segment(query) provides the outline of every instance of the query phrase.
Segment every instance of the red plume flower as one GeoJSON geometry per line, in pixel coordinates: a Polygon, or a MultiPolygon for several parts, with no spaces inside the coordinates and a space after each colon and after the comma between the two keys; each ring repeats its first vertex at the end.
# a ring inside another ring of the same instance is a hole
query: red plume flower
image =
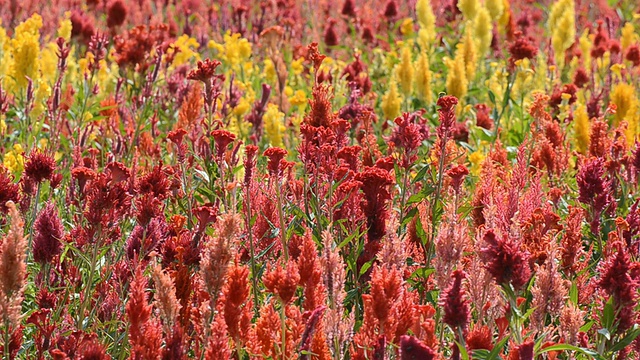
{"type": "Polygon", "coordinates": [[[414,336],[402,335],[399,342],[400,348],[399,352],[401,360],[432,360],[437,358],[437,353],[414,336]]]}
{"type": "Polygon", "coordinates": [[[25,165],[24,170],[25,176],[31,179],[36,183],[40,183],[45,180],[51,180],[53,177],[55,169],[55,162],[53,158],[39,151],[36,151],[31,153],[25,165]]]}
{"type": "Polygon", "coordinates": [[[46,206],[39,214],[35,222],[34,226],[36,234],[33,240],[33,256],[35,261],[41,264],[49,263],[61,252],[62,246],[61,240],[64,235],[64,230],[56,209],[55,205],[50,202],[46,206]]]}
{"type": "Polygon", "coordinates": [[[444,309],[444,314],[443,321],[454,329],[459,328],[463,329],[467,326],[469,318],[469,306],[465,298],[465,293],[461,286],[462,279],[466,276],[462,270],[457,270],[452,273],[453,282],[449,288],[445,292],[441,304],[444,309]]]}
{"type": "Polygon", "coordinates": [[[485,263],[485,267],[499,285],[511,283],[516,290],[525,285],[529,280],[531,272],[528,263],[528,254],[520,250],[518,245],[511,240],[503,237],[498,238],[493,230],[488,230],[484,236],[484,241],[485,245],[480,249],[480,255],[485,263]]]}

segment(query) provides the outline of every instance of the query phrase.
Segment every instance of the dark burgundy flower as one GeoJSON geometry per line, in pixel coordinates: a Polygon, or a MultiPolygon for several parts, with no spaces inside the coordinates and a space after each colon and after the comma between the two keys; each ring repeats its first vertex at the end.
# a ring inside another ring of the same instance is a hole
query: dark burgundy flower
{"type": "Polygon", "coordinates": [[[399,352],[401,360],[431,360],[437,358],[437,353],[414,336],[402,335],[400,338],[399,344],[400,348],[399,352]]]}
{"type": "Polygon", "coordinates": [[[465,298],[465,293],[461,286],[462,280],[466,276],[462,270],[457,270],[452,273],[453,282],[449,288],[444,293],[441,303],[444,309],[443,321],[454,329],[459,328],[463,329],[467,326],[469,318],[469,305],[465,298]]]}
{"type": "Polygon", "coordinates": [[[574,80],[573,81],[574,85],[580,88],[584,87],[585,85],[589,83],[590,80],[588,75],[585,69],[581,67],[579,68],[578,68],[574,76],[574,80]]]}
{"type": "Polygon", "coordinates": [[[342,15],[355,18],[356,17],[355,6],[353,0],[345,0],[341,12],[342,15]]]}
{"type": "Polygon", "coordinates": [[[489,115],[489,109],[486,104],[475,104],[476,114],[476,125],[485,129],[491,130],[493,126],[493,121],[489,115]]]}
{"type": "Polygon", "coordinates": [[[529,341],[519,345],[512,349],[509,355],[509,359],[526,360],[534,360],[534,342],[529,341]]]}
{"type": "Polygon", "coordinates": [[[6,204],[9,200],[17,204],[20,200],[19,185],[13,182],[12,177],[3,166],[0,166],[0,212],[5,214],[9,212],[6,204]]]}
{"type": "Polygon", "coordinates": [[[54,204],[50,202],[45,207],[40,213],[37,218],[34,225],[35,235],[33,239],[33,256],[35,261],[41,264],[50,263],[54,257],[60,254],[62,247],[61,241],[64,236],[64,229],[54,204]]]}
{"type": "Polygon", "coordinates": [[[390,21],[394,20],[397,15],[398,17],[398,9],[395,0],[389,0],[386,5],[383,14],[386,18],[390,21]]]}
{"type": "Polygon", "coordinates": [[[245,166],[244,184],[248,187],[251,183],[251,178],[252,180],[253,173],[255,166],[255,159],[258,149],[258,147],[254,145],[247,145],[245,148],[245,155],[244,168],[245,166]]]}
{"type": "Polygon", "coordinates": [[[637,297],[636,293],[638,286],[638,281],[632,278],[631,273],[631,264],[629,256],[626,250],[621,242],[617,242],[611,246],[616,251],[608,257],[601,267],[599,273],[602,274],[597,284],[609,295],[613,297],[614,303],[618,317],[618,331],[623,331],[629,328],[633,324],[634,318],[634,307],[637,297]]]}
{"type": "Polygon", "coordinates": [[[45,180],[51,180],[54,173],[56,167],[54,159],[50,156],[38,151],[33,151],[30,155],[25,165],[24,170],[25,176],[33,180],[36,184],[41,182],[45,180]]]}
{"type": "Polygon", "coordinates": [[[327,21],[327,26],[324,32],[324,43],[328,46],[335,46],[339,44],[338,36],[336,33],[335,27],[336,21],[333,19],[329,19],[328,23],[327,21]]]}
{"type": "Polygon", "coordinates": [[[509,60],[512,65],[516,61],[526,58],[530,59],[534,59],[537,54],[537,48],[533,43],[532,39],[524,35],[520,32],[516,32],[515,35],[516,39],[509,47],[509,52],[511,56],[509,60]]]}
{"type": "Polygon", "coordinates": [[[625,57],[628,61],[632,62],[635,67],[636,67],[640,66],[640,47],[636,44],[629,46],[625,57]]]}
{"type": "Polygon", "coordinates": [[[126,18],[127,14],[127,9],[124,3],[120,0],[117,0],[110,3],[107,10],[107,25],[109,28],[119,26],[123,24],[126,18]]]}
{"type": "Polygon", "coordinates": [[[497,284],[512,284],[515,289],[519,289],[526,284],[529,280],[531,272],[528,263],[528,254],[520,249],[518,245],[511,240],[503,237],[498,238],[493,230],[488,230],[484,236],[484,244],[480,251],[480,256],[485,263],[485,267],[493,277],[497,284]]]}

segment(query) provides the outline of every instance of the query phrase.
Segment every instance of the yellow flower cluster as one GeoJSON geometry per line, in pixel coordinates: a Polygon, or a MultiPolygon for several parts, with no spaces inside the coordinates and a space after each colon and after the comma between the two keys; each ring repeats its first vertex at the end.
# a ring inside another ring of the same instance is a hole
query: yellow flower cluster
{"type": "Polygon", "coordinates": [[[223,36],[224,44],[219,44],[213,40],[209,40],[208,47],[217,51],[218,53],[217,57],[228,64],[234,67],[249,59],[252,53],[251,43],[246,38],[241,38],[239,32],[231,35],[229,31],[223,36]]]}
{"type": "Polygon", "coordinates": [[[559,0],[551,6],[551,10],[548,22],[548,28],[550,29],[552,37],[552,45],[556,61],[561,69],[564,64],[564,52],[573,44],[576,32],[575,27],[575,7],[574,0],[559,0]]]}
{"type": "Polygon", "coordinates": [[[265,134],[271,146],[278,147],[283,147],[283,135],[286,130],[284,122],[284,118],[285,114],[280,111],[277,105],[273,104],[268,104],[266,111],[263,118],[265,130],[265,134]]]}

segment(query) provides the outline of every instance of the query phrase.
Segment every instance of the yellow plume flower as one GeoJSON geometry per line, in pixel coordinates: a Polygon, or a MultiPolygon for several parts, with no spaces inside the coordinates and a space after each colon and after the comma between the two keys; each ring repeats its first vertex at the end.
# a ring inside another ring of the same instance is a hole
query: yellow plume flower
{"type": "Polygon", "coordinates": [[[477,42],[478,53],[481,57],[485,55],[491,44],[493,36],[492,29],[493,31],[491,16],[488,10],[484,7],[480,7],[477,14],[473,24],[474,30],[474,36],[477,42]]]}
{"type": "Polygon", "coordinates": [[[402,50],[401,57],[401,61],[396,70],[396,74],[398,78],[401,88],[403,94],[406,98],[411,95],[413,87],[413,83],[414,71],[412,64],[411,53],[409,46],[404,46],[402,50]]]}
{"type": "Polygon", "coordinates": [[[414,30],[414,26],[413,19],[411,18],[405,18],[402,22],[400,26],[400,31],[402,35],[408,36],[413,34],[414,30]]]}
{"type": "Polygon", "coordinates": [[[631,111],[634,107],[637,100],[634,87],[626,83],[617,83],[613,88],[610,96],[611,102],[615,104],[617,108],[615,116],[615,125],[617,125],[626,118],[628,113],[631,114],[631,111]]]}
{"type": "Polygon", "coordinates": [[[448,70],[446,84],[447,93],[461,99],[467,94],[468,83],[464,59],[462,56],[456,56],[454,59],[444,58],[445,64],[448,70]]]}
{"type": "Polygon", "coordinates": [[[416,13],[421,30],[420,31],[425,35],[423,35],[427,43],[432,43],[435,38],[436,34],[435,25],[435,16],[431,5],[429,0],[418,0],[416,4],[416,13]]]}
{"type": "Polygon", "coordinates": [[[196,61],[200,60],[200,56],[198,52],[198,49],[200,45],[196,39],[184,34],[179,37],[176,40],[172,45],[167,51],[167,54],[170,55],[175,54],[173,61],[171,65],[174,68],[189,62],[193,59],[196,61]]]}
{"type": "Polygon", "coordinates": [[[398,88],[397,83],[393,78],[390,82],[389,89],[382,97],[381,107],[384,115],[385,119],[394,119],[401,114],[400,113],[402,98],[398,92],[398,88]]]}
{"type": "Polygon", "coordinates": [[[638,103],[637,98],[632,104],[631,108],[627,112],[625,119],[627,123],[627,127],[625,133],[626,138],[628,146],[632,146],[635,142],[637,137],[640,124],[639,101],[638,103]]]}
{"type": "Polygon", "coordinates": [[[38,71],[38,59],[40,54],[39,31],[43,24],[42,19],[39,14],[34,14],[28,19],[16,27],[15,34],[11,42],[11,51],[12,61],[10,65],[7,79],[10,90],[19,91],[25,88],[28,82],[27,77],[31,78],[33,81],[37,81],[38,71]]]}
{"type": "Polygon", "coordinates": [[[475,17],[477,13],[480,6],[479,1],[477,0],[459,0],[457,6],[458,8],[462,13],[465,19],[469,20],[473,20],[475,17]]]}
{"type": "Polygon", "coordinates": [[[637,35],[635,32],[635,28],[632,22],[627,22],[624,26],[621,31],[621,34],[620,43],[623,51],[627,49],[627,48],[635,43],[637,39],[637,35]]]}
{"type": "Polygon", "coordinates": [[[505,7],[503,0],[485,0],[485,6],[489,13],[492,20],[493,21],[498,21],[504,13],[505,7]]]}
{"type": "Polygon", "coordinates": [[[502,14],[497,21],[499,25],[498,29],[502,35],[503,34],[504,34],[506,29],[510,22],[511,13],[509,0],[502,0],[503,6],[503,10],[502,14]]]}
{"type": "Polygon", "coordinates": [[[587,111],[584,105],[580,104],[577,108],[574,114],[574,127],[576,147],[577,151],[583,154],[588,150],[590,138],[590,123],[587,111]]]}
{"type": "Polygon", "coordinates": [[[272,104],[268,104],[264,117],[265,134],[271,146],[278,147],[283,147],[283,135],[286,129],[284,122],[284,118],[285,114],[279,111],[278,105],[272,104]]]}
{"type": "Polygon", "coordinates": [[[433,100],[432,88],[431,87],[432,75],[430,69],[429,58],[426,52],[422,52],[419,57],[415,66],[416,70],[416,89],[420,98],[428,104],[431,104],[433,100]]]}
{"type": "Polygon", "coordinates": [[[72,28],[72,24],[70,18],[71,14],[68,10],[64,15],[64,19],[61,20],[57,31],[57,35],[58,37],[62,37],[66,42],[69,42],[71,37],[72,28]]]}
{"type": "Polygon", "coordinates": [[[4,166],[13,174],[17,177],[21,174],[24,168],[24,150],[20,144],[14,144],[13,148],[5,154],[3,161],[4,166]]]}
{"type": "Polygon", "coordinates": [[[585,29],[579,39],[579,45],[582,55],[582,59],[584,64],[584,68],[590,73],[592,59],[591,56],[591,50],[593,46],[593,42],[589,34],[589,29],[585,29]]]}
{"type": "Polygon", "coordinates": [[[456,57],[461,56],[463,59],[465,65],[466,77],[469,80],[473,80],[475,76],[478,59],[478,53],[475,42],[471,33],[471,28],[472,27],[468,26],[465,32],[465,36],[462,43],[457,45],[456,57]]]}
{"type": "Polygon", "coordinates": [[[552,45],[557,63],[561,68],[564,64],[565,51],[573,44],[575,36],[575,5],[573,0],[559,0],[552,5],[548,23],[548,26],[552,34],[552,45]]]}

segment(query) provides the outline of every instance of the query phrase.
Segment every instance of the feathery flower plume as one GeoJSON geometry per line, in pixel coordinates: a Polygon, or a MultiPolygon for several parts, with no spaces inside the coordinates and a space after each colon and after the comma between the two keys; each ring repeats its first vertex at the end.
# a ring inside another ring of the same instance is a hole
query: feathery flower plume
{"type": "Polygon", "coordinates": [[[485,266],[499,285],[508,284],[512,284],[514,289],[518,290],[528,282],[531,274],[528,262],[528,254],[522,251],[514,241],[503,236],[498,237],[494,230],[489,230],[484,233],[483,240],[484,244],[480,251],[480,256],[486,264],[485,266]]]}
{"type": "Polygon", "coordinates": [[[263,282],[266,289],[270,292],[278,296],[284,305],[291,302],[295,294],[300,277],[296,262],[291,259],[286,264],[286,266],[278,265],[274,268],[270,269],[263,277],[263,282]]]}
{"type": "Polygon", "coordinates": [[[443,321],[453,329],[465,329],[468,323],[470,313],[468,304],[465,293],[461,286],[462,280],[466,276],[462,270],[457,270],[453,272],[452,277],[454,280],[450,287],[445,291],[441,300],[441,303],[444,309],[443,321]]]}
{"type": "Polygon", "coordinates": [[[399,352],[401,360],[432,360],[437,358],[437,353],[432,349],[426,345],[416,337],[407,335],[402,335],[400,338],[400,347],[399,352]]]}
{"type": "Polygon", "coordinates": [[[201,262],[200,273],[205,284],[207,291],[213,300],[217,299],[224,283],[229,263],[232,257],[232,253],[231,248],[241,225],[241,217],[237,214],[223,214],[218,220],[216,228],[217,234],[206,243],[203,255],[201,262]]]}
{"type": "Polygon", "coordinates": [[[33,181],[38,184],[45,180],[52,180],[54,175],[55,167],[55,162],[53,158],[39,151],[35,151],[30,154],[24,168],[25,176],[33,181]]]}
{"type": "Polygon", "coordinates": [[[27,243],[24,234],[24,224],[21,216],[14,203],[9,202],[5,205],[8,207],[10,219],[10,227],[8,233],[0,245],[0,316],[3,320],[4,326],[4,331],[11,333],[18,329],[21,313],[21,306],[23,298],[23,292],[26,273],[26,251],[27,243]]]}
{"type": "Polygon", "coordinates": [[[33,240],[33,253],[34,261],[43,264],[51,262],[55,256],[60,254],[62,247],[61,241],[64,236],[64,229],[54,204],[49,202],[40,213],[35,221],[34,228],[36,234],[33,240]]]}
{"type": "Polygon", "coordinates": [[[178,302],[176,296],[176,290],[173,282],[170,276],[164,272],[159,264],[155,264],[152,269],[152,277],[155,284],[156,292],[155,294],[157,307],[160,309],[160,313],[164,323],[165,333],[170,333],[173,326],[177,323],[177,319],[181,306],[178,302]]]}
{"type": "Polygon", "coordinates": [[[617,329],[620,333],[631,327],[635,319],[634,309],[637,297],[638,280],[631,277],[632,267],[628,252],[625,248],[622,242],[617,241],[610,247],[615,250],[602,264],[599,272],[601,275],[598,284],[608,295],[613,297],[616,312],[619,323],[617,329]]]}

